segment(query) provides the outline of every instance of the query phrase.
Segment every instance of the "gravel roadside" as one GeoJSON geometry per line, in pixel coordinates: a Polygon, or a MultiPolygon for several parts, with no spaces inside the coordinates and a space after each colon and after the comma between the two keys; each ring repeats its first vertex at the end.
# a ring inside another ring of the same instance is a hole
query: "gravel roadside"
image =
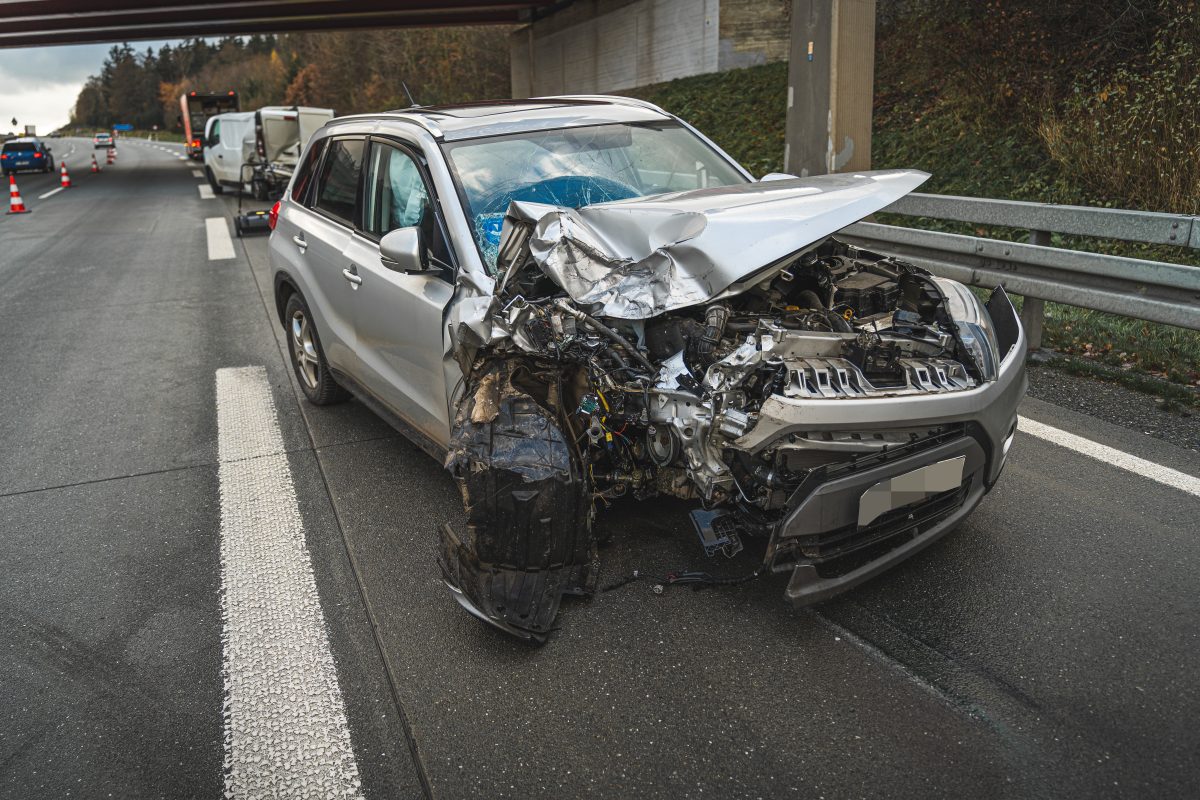
{"type": "Polygon", "coordinates": [[[1175,411],[1164,409],[1162,399],[1094,378],[1074,375],[1044,364],[1030,363],[1028,371],[1030,396],[1169,442],[1179,447],[1200,451],[1200,415],[1193,413],[1189,415],[1175,411]]]}

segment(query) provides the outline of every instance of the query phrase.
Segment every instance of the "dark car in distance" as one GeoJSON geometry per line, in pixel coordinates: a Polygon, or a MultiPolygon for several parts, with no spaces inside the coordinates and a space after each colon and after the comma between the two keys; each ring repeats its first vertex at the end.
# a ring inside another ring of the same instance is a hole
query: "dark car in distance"
{"type": "Polygon", "coordinates": [[[4,144],[0,152],[0,168],[5,176],[21,171],[51,172],[55,167],[51,149],[38,139],[31,137],[22,137],[10,140],[4,144]]]}

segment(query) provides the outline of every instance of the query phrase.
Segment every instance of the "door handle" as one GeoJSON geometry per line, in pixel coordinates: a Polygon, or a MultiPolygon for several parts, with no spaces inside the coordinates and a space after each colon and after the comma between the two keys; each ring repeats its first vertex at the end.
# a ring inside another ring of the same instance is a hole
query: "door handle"
{"type": "Polygon", "coordinates": [[[305,251],[308,245],[305,239],[302,235],[294,235],[292,238],[294,243],[298,246],[302,253],[305,251]]]}
{"type": "Polygon", "coordinates": [[[356,288],[362,283],[362,278],[357,272],[353,265],[349,268],[343,269],[342,272],[343,276],[356,288]]]}

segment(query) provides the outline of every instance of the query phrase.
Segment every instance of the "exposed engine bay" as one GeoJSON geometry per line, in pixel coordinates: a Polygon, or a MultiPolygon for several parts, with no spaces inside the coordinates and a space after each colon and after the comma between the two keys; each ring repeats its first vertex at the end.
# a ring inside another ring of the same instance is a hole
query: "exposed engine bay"
{"type": "Polygon", "coordinates": [[[768,534],[780,521],[789,497],[813,470],[928,436],[929,429],[891,428],[858,433],[795,430],[776,435],[767,423],[771,398],[828,402],[962,391],[989,379],[999,358],[993,342],[971,320],[978,303],[966,288],[894,258],[864,251],[830,237],[762,273],[768,276],[706,302],[635,319],[605,316],[601,306],[576,304],[530,253],[528,229],[514,223],[501,252],[492,314],[495,325],[508,335],[457,352],[467,383],[459,406],[448,465],[460,482],[470,521],[465,538],[443,528],[443,569],[464,607],[513,633],[540,640],[551,627],[562,593],[588,594],[595,586],[598,559],[589,532],[594,512],[612,498],[667,495],[697,501],[693,519],[706,554],[735,554],[747,532],[768,534]],[[580,529],[564,543],[562,530],[569,525],[580,529]]]}
{"type": "Polygon", "coordinates": [[[981,374],[960,338],[938,283],[925,272],[903,262],[861,251],[830,239],[767,282],[726,301],[670,313],[644,322],[592,318],[560,297],[553,284],[536,272],[509,284],[508,313],[517,319],[526,353],[568,369],[560,403],[577,438],[586,446],[586,458],[597,495],[666,493],[715,505],[736,500],[766,512],[777,507],[785,490],[802,480],[811,462],[803,442],[785,442],[750,456],[736,442],[753,428],[763,401],[770,396],[832,398],[956,391],[974,386],[981,374]]]}

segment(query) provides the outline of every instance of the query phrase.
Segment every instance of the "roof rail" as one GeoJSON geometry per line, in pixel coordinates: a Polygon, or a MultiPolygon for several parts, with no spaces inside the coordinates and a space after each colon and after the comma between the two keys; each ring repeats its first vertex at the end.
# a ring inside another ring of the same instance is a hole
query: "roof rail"
{"type": "Polygon", "coordinates": [[[636,98],[618,95],[599,95],[551,95],[529,99],[542,100],[578,100],[594,102],[601,101],[619,105],[639,107],[657,111],[666,115],[670,115],[660,107],[647,101],[636,98]]]}
{"type": "Polygon", "coordinates": [[[382,118],[392,120],[409,122],[422,128],[435,137],[441,137],[444,133],[437,125],[420,114],[408,109],[401,109],[379,112],[365,113],[335,117],[331,122],[338,122],[354,120],[373,120],[382,118]]]}

